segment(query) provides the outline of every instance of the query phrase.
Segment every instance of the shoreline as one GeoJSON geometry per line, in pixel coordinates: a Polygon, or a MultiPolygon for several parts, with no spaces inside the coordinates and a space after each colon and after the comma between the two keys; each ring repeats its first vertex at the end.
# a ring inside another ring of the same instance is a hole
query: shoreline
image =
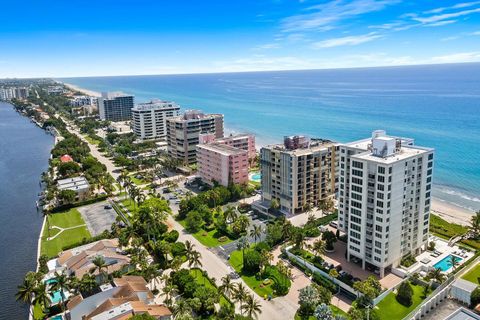
{"type": "MultiPolygon", "coordinates": [[[[464,225],[469,225],[471,217],[476,213],[460,206],[437,197],[432,197],[431,212],[439,216],[449,222],[464,225]]],[[[98,92],[67,83],[61,82],[66,86],[72,89],[83,93],[89,95],[97,97],[102,95],[98,92]]],[[[258,151],[262,147],[270,144],[265,141],[264,140],[262,144],[262,139],[256,137],[256,148],[258,151]]],[[[243,132],[237,128],[233,129],[225,128],[225,133],[234,133],[243,132]]]]}

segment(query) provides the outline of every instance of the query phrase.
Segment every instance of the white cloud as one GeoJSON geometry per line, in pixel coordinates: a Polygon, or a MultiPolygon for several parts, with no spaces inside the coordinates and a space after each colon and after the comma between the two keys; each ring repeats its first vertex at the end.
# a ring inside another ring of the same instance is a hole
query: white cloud
{"type": "Polygon", "coordinates": [[[479,4],[480,4],[480,1],[475,1],[473,2],[469,2],[459,3],[455,5],[448,7],[442,7],[423,12],[427,14],[435,14],[440,13],[445,11],[449,11],[455,9],[460,9],[475,6],[479,4]]]}
{"type": "Polygon", "coordinates": [[[450,41],[455,40],[459,38],[459,36],[448,36],[450,37],[446,37],[439,39],[442,41],[450,41]]]}
{"type": "Polygon", "coordinates": [[[390,5],[401,2],[398,0],[354,0],[350,1],[344,0],[335,0],[319,5],[312,6],[306,9],[307,13],[296,15],[286,18],[282,22],[282,29],[288,32],[306,30],[326,31],[335,28],[335,24],[343,20],[371,12],[380,11],[390,5]]]}
{"type": "Polygon", "coordinates": [[[446,55],[438,56],[433,57],[429,59],[430,63],[450,63],[471,62],[475,62],[480,61],[480,52],[465,52],[461,53],[455,53],[446,55]]]}
{"type": "Polygon", "coordinates": [[[478,31],[476,31],[469,34],[475,36],[480,36],[480,30],[478,31]]]}
{"type": "Polygon", "coordinates": [[[276,49],[281,47],[280,44],[276,43],[266,43],[268,44],[259,45],[253,48],[253,50],[261,50],[276,49]]]}
{"type": "Polygon", "coordinates": [[[476,9],[472,9],[461,11],[436,15],[425,17],[421,17],[417,16],[411,18],[414,20],[425,24],[439,22],[439,21],[448,20],[455,18],[469,15],[480,12],[480,8],[474,8],[476,9]]]}
{"type": "Polygon", "coordinates": [[[373,32],[371,33],[362,35],[333,38],[317,42],[312,44],[314,48],[328,48],[340,46],[352,46],[357,45],[375,40],[383,37],[383,36],[373,32]]]}
{"type": "Polygon", "coordinates": [[[423,26],[429,27],[433,27],[442,26],[455,23],[458,20],[443,20],[438,22],[426,24],[423,26]]]}

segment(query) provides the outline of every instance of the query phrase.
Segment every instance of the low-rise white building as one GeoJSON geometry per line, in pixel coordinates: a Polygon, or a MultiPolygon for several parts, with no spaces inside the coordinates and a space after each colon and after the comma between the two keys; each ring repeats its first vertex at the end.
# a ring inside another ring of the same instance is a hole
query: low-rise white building
{"type": "Polygon", "coordinates": [[[85,199],[88,195],[90,188],[90,186],[86,178],[82,176],[78,176],[80,177],[76,177],[58,180],[57,182],[57,186],[59,191],[66,190],[70,190],[75,191],[77,195],[76,197],[76,201],[85,199]]]}

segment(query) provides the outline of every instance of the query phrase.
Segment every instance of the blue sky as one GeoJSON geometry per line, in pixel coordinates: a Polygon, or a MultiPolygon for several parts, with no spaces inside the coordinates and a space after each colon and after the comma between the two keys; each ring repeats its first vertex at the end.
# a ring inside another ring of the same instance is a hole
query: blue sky
{"type": "Polygon", "coordinates": [[[458,1],[340,0],[336,1],[288,0],[197,1],[193,0],[162,1],[128,0],[92,0],[88,1],[70,0],[27,0],[3,2],[0,14],[0,77],[81,76],[243,71],[354,67],[480,61],[480,1],[458,1]]]}

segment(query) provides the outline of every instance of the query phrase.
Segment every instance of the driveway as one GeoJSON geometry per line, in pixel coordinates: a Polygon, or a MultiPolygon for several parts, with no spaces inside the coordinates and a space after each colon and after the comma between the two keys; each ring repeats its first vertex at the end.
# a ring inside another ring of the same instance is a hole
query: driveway
{"type": "Polygon", "coordinates": [[[102,201],[97,203],[77,208],[85,222],[92,236],[100,235],[104,230],[110,230],[113,222],[114,224],[117,215],[114,209],[105,209],[104,206],[110,204],[106,201],[102,201]]]}

